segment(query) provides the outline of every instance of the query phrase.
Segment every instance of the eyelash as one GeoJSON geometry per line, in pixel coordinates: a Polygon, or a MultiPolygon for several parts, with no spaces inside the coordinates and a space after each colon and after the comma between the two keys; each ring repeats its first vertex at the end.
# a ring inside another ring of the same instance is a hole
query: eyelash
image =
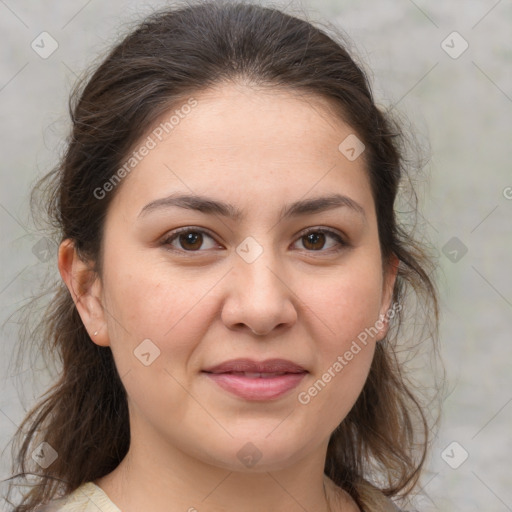
{"type": "MultiPolygon", "coordinates": [[[[342,236],[335,231],[325,228],[311,228],[303,232],[298,236],[297,241],[302,238],[312,233],[320,233],[332,236],[336,240],[338,247],[333,247],[326,250],[318,249],[320,250],[311,250],[303,249],[309,253],[323,253],[340,252],[341,250],[349,245],[343,238],[342,236]]],[[[180,228],[170,233],[162,240],[161,244],[164,246],[169,246],[181,234],[190,232],[205,235],[213,239],[215,238],[206,230],[199,228],[195,228],[192,226],[188,226],[183,228],[180,228]]],[[[179,253],[188,253],[187,254],[202,253],[206,251],[202,250],[195,250],[195,251],[172,247],[168,250],[179,253]]]]}

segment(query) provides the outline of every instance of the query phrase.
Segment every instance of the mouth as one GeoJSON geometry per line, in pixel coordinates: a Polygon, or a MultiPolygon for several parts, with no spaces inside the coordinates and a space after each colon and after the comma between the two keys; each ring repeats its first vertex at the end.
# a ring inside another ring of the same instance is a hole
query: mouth
{"type": "Polygon", "coordinates": [[[251,378],[266,378],[287,374],[297,374],[307,372],[300,364],[284,359],[269,359],[261,362],[246,358],[244,359],[239,358],[227,361],[202,370],[207,373],[220,374],[225,374],[227,373],[244,375],[251,378]]]}
{"type": "MultiPolygon", "coordinates": [[[[297,374],[290,372],[203,372],[205,373],[209,373],[213,375],[228,375],[241,376],[252,379],[263,378],[271,378],[280,376],[284,375],[297,374]]],[[[304,372],[296,372],[299,373],[306,373],[304,372]]]]}
{"type": "Polygon", "coordinates": [[[309,372],[299,364],[285,359],[270,359],[260,362],[250,359],[233,359],[203,370],[202,373],[217,385],[221,389],[244,400],[255,401],[263,401],[276,400],[283,397],[296,387],[309,372]]]}

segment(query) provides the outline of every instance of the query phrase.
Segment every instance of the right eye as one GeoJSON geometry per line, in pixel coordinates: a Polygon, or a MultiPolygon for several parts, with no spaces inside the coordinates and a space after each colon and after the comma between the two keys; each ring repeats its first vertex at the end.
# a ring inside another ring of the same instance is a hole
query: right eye
{"type": "Polygon", "coordinates": [[[184,227],[170,232],[162,241],[162,245],[169,246],[171,250],[181,252],[204,252],[199,250],[204,243],[204,238],[205,236],[213,241],[213,237],[209,233],[202,229],[191,227],[184,227]],[[175,246],[179,243],[179,247],[175,246]]]}

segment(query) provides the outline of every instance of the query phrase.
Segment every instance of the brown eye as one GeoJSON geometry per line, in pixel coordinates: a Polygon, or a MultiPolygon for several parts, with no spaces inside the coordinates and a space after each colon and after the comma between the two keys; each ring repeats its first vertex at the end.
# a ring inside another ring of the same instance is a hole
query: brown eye
{"type": "Polygon", "coordinates": [[[325,234],[323,233],[314,232],[303,236],[304,241],[305,239],[304,245],[307,249],[318,250],[322,248],[325,243],[325,234]]]}
{"type": "Polygon", "coordinates": [[[186,232],[188,233],[178,235],[178,239],[180,244],[182,248],[186,249],[190,249],[194,250],[199,249],[202,244],[202,234],[195,232],[186,232]]]}
{"type": "MultiPolygon", "coordinates": [[[[189,252],[204,252],[200,249],[206,249],[202,246],[206,243],[205,240],[209,239],[213,241],[213,238],[203,230],[199,229],[185,228],[173,232],[163,240],[162,244],[170,246],[173,250],[189,252]]],[[[210,247],[205,247],[208,249],[216,246],[216,243],[210,243],[210,247]]]]}
{"type": "Polygon", "coordinates": [[[331,230],[323,229],[314,229],[316,230],[311,230],[302,235],[299,240],[301,240],[305,249],[309,252],[313,251],[330,252],[330,250],[339,250],[348,245],[339,234],[331,230]],[[324,250],[326,242],[329,238],[333,239],[335,242],[333,243],[324,250]]]}

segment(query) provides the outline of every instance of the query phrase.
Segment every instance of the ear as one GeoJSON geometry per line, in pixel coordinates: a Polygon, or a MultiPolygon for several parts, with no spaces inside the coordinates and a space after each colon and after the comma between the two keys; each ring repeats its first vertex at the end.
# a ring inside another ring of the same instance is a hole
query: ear
{"type": "Polygon", "coordinates": [[[102,292],[101,281],[96,271],[92,269],[90,264],[82,260],[78,254],[72,240],[66,239],[60,244],[58,256],[58,266],[60,274],[70,293],[84,325],[92,341],[101,346],[109,346],[109,341],[106,320],[102,300],[102,292]]]}
{"type": "Polygon", "coordinates": [[[383,284],[381,304],[380,314],[378,323],[379,331],[376,339],[379,341],[385,337],[389,329],[389,321],[396,313],[396,311],[401,309],[401,305],[392,304],[394,287],[397,277],[399,262],[399,258],[393,253],[390,257],[385,269],[383,284]]]}

